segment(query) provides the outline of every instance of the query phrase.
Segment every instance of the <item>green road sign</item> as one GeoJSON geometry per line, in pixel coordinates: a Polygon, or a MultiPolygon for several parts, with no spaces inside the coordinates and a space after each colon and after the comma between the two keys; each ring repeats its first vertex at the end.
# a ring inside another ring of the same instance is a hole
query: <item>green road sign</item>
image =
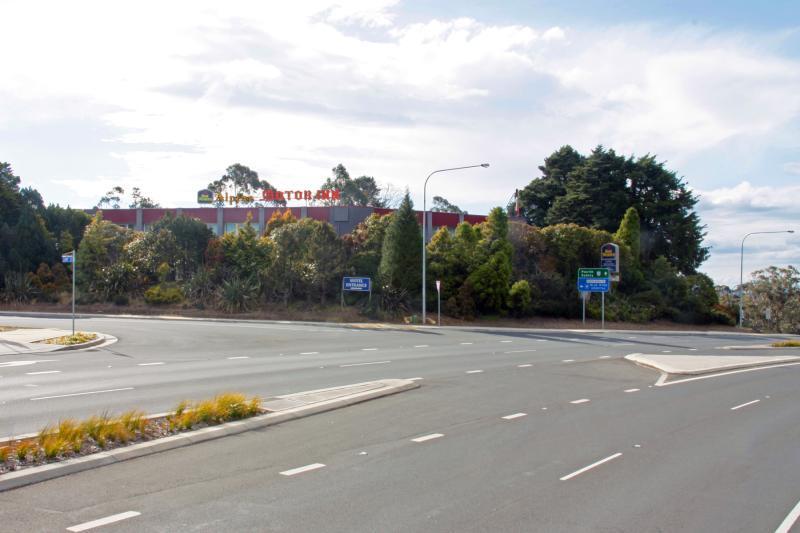
{"type": "Polygon", "coordinates": [[[605,268],[579,268],[578,273],[578,278],[609,278],[609,269],[605,268]]]}

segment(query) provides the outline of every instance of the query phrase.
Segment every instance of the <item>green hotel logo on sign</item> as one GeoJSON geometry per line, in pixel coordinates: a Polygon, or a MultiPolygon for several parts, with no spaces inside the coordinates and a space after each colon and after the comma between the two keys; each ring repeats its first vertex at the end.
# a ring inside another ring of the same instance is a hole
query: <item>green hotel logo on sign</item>
{"type": "Polygon", "coordinates": [[[609,278],[609,269],[605,268],[580,268],[578,271],[578,278],[609,278]]]}
{"type": "Polygon", "coordinates": [[[197,196],[197,204],[212,204],[214,199],[212,191],[208,190],[209,189],[206,189],[198,191],[197,196]]]}

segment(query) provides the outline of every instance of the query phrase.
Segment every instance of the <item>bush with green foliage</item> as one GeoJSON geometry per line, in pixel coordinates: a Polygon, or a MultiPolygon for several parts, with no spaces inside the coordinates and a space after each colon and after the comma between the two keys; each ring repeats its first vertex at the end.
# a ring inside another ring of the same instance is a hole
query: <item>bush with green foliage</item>
{"type": "Polygon", "coordinates": [[[147,303],[151,305],[159,305],[176,304],[182,302],[184,298],[183,292],[180,287],[170,284],[159,284],[151,287],[144,292],[144,298],[147,303]]]}

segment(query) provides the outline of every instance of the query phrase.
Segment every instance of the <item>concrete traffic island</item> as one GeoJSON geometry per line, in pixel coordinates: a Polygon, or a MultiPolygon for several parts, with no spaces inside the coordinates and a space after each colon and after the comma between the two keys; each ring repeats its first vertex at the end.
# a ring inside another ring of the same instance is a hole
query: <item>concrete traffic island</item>
{"type": "MultiPolygon", "coordinates": [[[[415,381],[403,379],[385,379],[381,380],[278,396],[264,400],[260,406],[267,413],[248,418],[192,430],[74,458],[13,471],[0,475],[0,492],[107,465],[245,432],[320,413],[417,388],[419,384],[415,381]]],[[[160,413],[152,417],[163,417],[170,413],[160,413]]]]}
{"type": "Polygon", "coordinates": [[[795,362],[800,362],[800,356],[733,356],[699,355],[649,354],[626,354],[625,359],[639,365],[655,369],[667,374],[688,375],[697,375],[729,370],[749,368],[795,362]]]}
{"type": "Polygon", "coordinates": [[[0,331],[0,356],[7,355],[22,355],[30,353],[38,353],[88,348],[108,342],[113,342],[117,340],[115,337],[97,332],[83,332],[95,337],[87,342],[66,345],[62,344],[50,344],[46,341],[72,336],[72,330],[48,328],[16,328],[5,331],[0,331]]]}

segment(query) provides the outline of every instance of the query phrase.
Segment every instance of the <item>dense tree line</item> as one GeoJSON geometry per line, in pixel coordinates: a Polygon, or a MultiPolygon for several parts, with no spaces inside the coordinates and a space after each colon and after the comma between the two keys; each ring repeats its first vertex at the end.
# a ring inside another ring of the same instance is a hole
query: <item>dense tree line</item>
{"type": "MultiPolygon", "coordinates": [[[[45,207],[36,190],[19,188],[19,180],[5,164],[0,183],[0,257],[6,277],[2,295],[7,300],[41,299],[55,300],[68,289],[69,275],[59,261],[59,253],[77,247],[79,297],[82,302],[112,302],[123,306],[137,299],[152,305],[177,304],[239,312],[267,305],[324,305],[338,301],[342,275],[370,276],[376,281],[373,302],[351,296],[350,301],[372,316],[406,315],[418,312],[420,301],[421,228],[408,192],[392,215],[371,215],[350,234],[338,237],[330,223],[309,219],[295,220],[290,210],[274,212],[261,235],[249,221],[237,231],[217,237],[201,222],[184,216],[163,218],[147,232],[131,231],[103,220],[101,210],[91,220],[84,212],[56,206],[45,207]]],[[[440,280],[445,313],[466,319],[485,315],[579,317],[580,302],[576,288],[577,268],[598,264],[600,245],[611,241],[621,248],[622,279],[608,296],[606,312],[609,320],[647,321],[660,318],[703,323],[732,321],[718,301],[711,279],[693,271],[703,256],[701,229],[692,210],[694,199],[672,175],[651,160],[622,160],[622,167],[641,165],[634,187],[629,174],[623,180],[610,168],[621,163],[613,151],[598,149],[585,159],[567,146],[548,158],[542,168],[544,177],[533,182],[522,195],[540,194],[538,201],[526,203],[523,211],[536,225],[510,219],[505,209],[494,208],[482,224],[461,223],[454,230],[439,229],[428,244],[428,302],[435,302],[435,280],[440,280]],[[574,197],[587,188],[580,181],[600,180],[593,174],[616,176],[617,189],[607,189],[610,210],[581,204],[574,197]],[[682,253],[663,243],[682,242],[670,231],[688,226],[697,242],[682,253]],[[662,199],[651,205],[646,198],[660,198],[655,185],[639,175],[649,173],[668,183],[662,199]],[[629,196],[631,188],[648,191],[640,202],[623,202],[621,192],[629,196]],[[565,220],[567,212],[580,219],[585,225],[565,220]],[[557,189],[547,201],[548,188],[557,189]]],[[[374,180],[351,179],[340,164],[327,186],[340,188],[348,203],[367,205],[377,202],[374,180]]],[[[218,187],[234,186],[239,190],[265,185],[245,168],[231,167],[218,187]]],[[[589,316],[599,316],[599,301],[589,301],[589,316]]]]}

